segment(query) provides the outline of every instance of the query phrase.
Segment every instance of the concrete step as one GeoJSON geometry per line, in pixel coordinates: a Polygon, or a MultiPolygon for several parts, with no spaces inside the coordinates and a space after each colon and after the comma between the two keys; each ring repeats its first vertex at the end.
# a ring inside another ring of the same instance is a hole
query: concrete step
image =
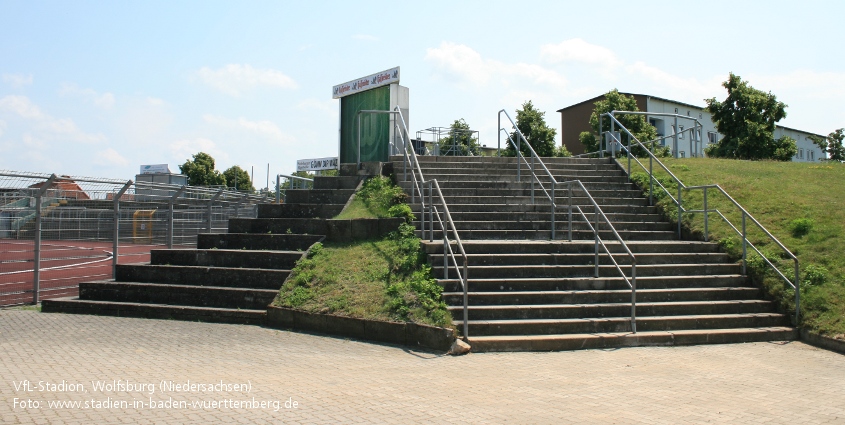
{"type": "MultiPolygon", "coordinates": [[[[453,204],[513,205],[549,204],[549,199],[540,191],[535,194],[535,199],[533,203],[530,196],[504,196],[506,197],[492,195],[486,196],[462,196],[452,197],[443,195],[445,200],[450,209],[453,204]]],[[[613,205],[628,206],[648,206],[648,199],[639,196],[632,198],[600,197],[593,198],[603,210],[605,206],[613,205]]],[[[560,194],[556,196],[556,203],[558,211],[563,211],[568,204],[568,198],[560,194]]],[[[572,198],[572,205],[592,205],[592,201],[588,198],[579,196],[572,198]]]]}
{"type": "MultiPolygon", "coordinates": [[[[512,291],[468,292],[468,305],[477,306],[511,305],[572,304],[631,303],[631,291],[632,290],[581,290],[559,291],[512,291]]],[[[718,288],[647,289],[637,288],[636,299],[638,303],[657,302],[707,301],[746,300],[759,298],[761,294],[759,288],[747,287],[722,287],[718,288]]],[[[443,292],[443,299],[449,306],[463,306],[463,292],[443,292]]]]}
{"type": "MultiPolygon", "coordinates": [[[[493,278],[483,279],[471,278],[468,283],[468,290],[475,292],[514,291],[556,291],[579,290],[626,290],[630,292],[629,285],[619,276],[600,278],[584,277],[562,278],[525,278],[521,279],[501,278],[493,278]]],[[[747,284],[746,277],[735,273],[734,275],[676,276],[638,276],[637,281],[638,290],[653,289],[710,288],[729,287],[741,287],[747,284]]],[[[443,287],[444,292],[462,292],[463,288],[452,271],[450,279],[438,279],[438,284],[443,287]]],[[[442,277],[442,270],[435,277],[442,277]]]]}
{"type": "Polygon", "coordinates": [[[339,204],[344,205],[355,191],[354,189],[290,189],[285,192],[285,204],[339,204]]]}
{"type": "MultiPolygon", "coordinates": [[[[520,181],[508,181],[504,180],[496,181],[485,181],[481,180],[469,181],[451,181],[440,185],[442,189],[530,189],[531,184],[529,180],[523,179],[520,181]]],[[[639,190],[633,183],[589,182],[582,182],[588,190],[596,189],[631,190],[639,190]]],[[[407,192],[414,186],[412,181],[399,181],[397,184],[407,192]]],[[[555,188],[557,189],[566,190],[565,188],[555,188]]],[[[402,179],[401,175],[397,177],[402,179]]]]}
{"type": "Polygon", "coordinates": [[[271,234],[233,233],[225,233],[221,234],[199,234],[197,240],[197,249],[216,249],[255,250],[296,251],[305,251],[314,243],[322,241],[324,237],[320,235],[286,234],[271,234]]]}
{"type": "MultiPolygon", "coordinates": [[[[462,240],[551,240],[551,230],[547,230],[459,230],[459,234],[462,240]]],[[[672,231],[638,231],[618,230],[617,232],[624,241],[670,241],[676,239],[676,233],[672,231]]],[[[591,240],[595,237],[592,231],[573,231],[573,240],[591,240]]],[[[611,232],[600,231],[598,235],[605,241],[617,240],[611,232]]],[[[558,230],[555,235],[556,239],[568,238],[568,233],[558,230]]],[[[442,240],[442,232],[435,230],[433,240],[442,240]]],[[[424,237],[419,230],[415,233],[419,237],[424,237]]],[[[427,230],[425,237],[430,236],[427,230]]]]}
{"type": "MultiPolygon", "coordinates": [[[[509,278],[516,279],[578,277],[594,277],[595,266],[589,265],[553,266],[545,265],[499,265],[495,266],[469,266],[469,279],[509,278]]],[[[708,264],[696,263],[694,264],[673,264],[639,265],[636,268],[637,277],[666,276],[692,276],[741,274],[741,264],[708,264]]],[[[621,275],[615,266],[609,265],[599,265],[599,277],[616,277],[621,275]]],[[[443,276],[442,262],[437,261],[431,267],[433,276],[443,276]]],[[[631,267],[627,265],[619,265],[625,276],[631,276],[631,267]]],[[[450,273],[454,273],[454,266],[450,264],[450,273]]]]}
{"type": "MultiPolygon", "coordinates": [[[[456,211],[449,211],[453,221],[549,221],[551,217],[550,211],[543,212],[531,211],[519,211],[497,212],[494,217],[488,212],[478,212],[456,211]]],[[[661,215],[657,214],[615,213],[604,213],[612,223],[623,222],[655,222],[666,223],[661,215]]],[[[566,207],[558,209],[555,215],[556,222],[567,222],[569,216],[566,207]]],[[[573,210],[573,221],[579,221],[583,222],[583,218],[573,210]]],[[[417,218],[416,223],[418,223],[419,215],[419,207],[415,211],[417,218]]],[[[593,221],[594,217],[589,213],[588,217],[593,221]]],[[[424,216],[428,219],[428,213],[424,216]]]]}
{"type": "Polygon", "coordinates": [[[295,203],[285,203],[283,204],[259,204],[257,211],[257,218],[332,218],[337,215],[343,210],[345,203],[337,204],[317,204],[295,203]]]}
{"type": "Polygon", "coordinates": [[[264,324],[266,315],[266,309],[257,309],[251,310],[168,305],[88,300],[81,300],[75,297],[46,300],[42,300],[42,312],[49,313],[59,313],[105,315],[110,316],[192,321],[260,325],[264,324]]]}
{"type": "Polygon", "coordinates": [[[117,282],[109,280],[81,282],[79,288],[79,299],[88,300],[123,302],[221,308],[238,309],[263,309],[270,304],[278,293],[278,290],[264,289],[177,285],[131,282],[117,282]]]}
{"type": "MultiPolygon", "coordinates": [[[[478,181],[480,175],[487,181],[517,181],[517,176],[515,170],[512,172],[505,171],[501,173],[489,174],[479,174],[468,172],[459,173],[457,172],[450,172],[444,173],[437,170],[427,172],[423,169],[423,174],[426,180],[436,179],[442,188],[448,187],[450,182],[459,181],[478,181]]],[[[589,182],[600,183],[600,182],[619,183],[628,183],[627,177],[614,175],[610,176],[586,176],[570,175],[555,175],[555,180],[561,183],[570,180],[578,180],[585,184],[589,182]]],[[[544,182],[547,187],[550,187],[549,178],[540,176],[539,181],[544,182]]],[[[526,179],[531,175],[521,177],[526,179]]]]}
{"type": "MultiPolygon", "coordinates": [[[[534,204],[528,203],[521,204],[517,203],[507,204],[502,203],[498,204],[468,204],[461,201],[456,203],[447,200],[447,205],[451,213],[464,212],[491,213],[518,212],[536,212],[550,214],[551,210],[551,206],[547,203],[538,203],[534,204]]],[[[658,214],[657,207],[641,205],[629,205],[622,204],[618,205],[600,205],[600,207],[605,214],[621,213],[630,214],[658,214]]],[[[586,213],[594,213],[594,209],[592,205],[581,205],[582,211],[586,213]]],[[[418,213],[420,210],[420,204],[418,198],[416,202],[409,204],[414,212],[418,213]]],[[[557,206],[556,213],[562,213],[568,211],[565,204],[557,206]]]]}
{"type": "Polygon", "coordinates": [[[207,267],[197,266],[175,266],[140,264],[131,265],[117,265],[115,280],[121,282],[142,282],[178,285],[250,288],[278,290],[289,275],[290,270],[243,268],[207,267]]]}
{"type": "MultiPolygon", "coordinates": [[[[630,316],[626,317],[559,319],[490,320],[482,321],[469,321],[469,334],[473,337],[503,335],[539,335],[631,332],[631,320],[630,316]]],[[[668,316],[657,316],[637,317],[636,326],[638,332],[742,328],[760,328],[789,326],[789,320],[786,316],[776,313],[750,313],[746,314],[732,314],[668,316]]],[[[463,320],[454,320],[454,324],[459,330],[463,320]]]]}
{"type": "Polygon", "coordinates": [[[353,190],[357,188],[359,181],[358,176],[315,176],[314,178],[313,189],[328,189],[332,190],[339,189],[353,190]]]}
{"type": "Polygon", "coordinates": [[[558,335],[503,335],[470,337],[469,341],[473,352],[536,351],[555,351],[585,349],[601,349],[642,346],[668,346],[737,343],[771,341],[790,341],[799,339],[798,331],[794,328],[779,326],[760,328],[706,329],[639,332],[635,334],[628,332],[568,334],[558,335]]]}
{"type": "MultiPolygon", "coordinates": [[[[550,253],[546,254],[537,253],[515,254],[467,254],[468,266],[557,266],[588,265],[595,264],[595,255],[591,253],[563,254],[550,253]]],[[[653,265],[686,264],[703,264],[729,263],[729,255],[722,253],[640,253],[634,255],[638,266],[653,265]]],[[[626,254],[616,254],[612,257],[617,263],[627,265],[631,264],[630,257],[626,254]]],[[[599,257],[599,265],[612,265],[611,259],[601,250],[599,257]]],[[[429,263],[435,264],[438,260],[442,261],[442,253],[429,255],[429,263]]]]}
{"type": "MultiPolygon", "coordinates": [[[[475,231],[494,230],[551,230],[551,223],[548,219],[531,221],[527,220],[511,221],[502,220],[497,217],[489,221],[464,221],[453,218],[455,226],[458,231],[469,230],[475,231]]],[[[675,227],[671,223],[660,221],[662,222],[612,222],[614,228],[618,231],[672,232],[675,227]]],[[[574,217],[572,224],[572,231],[586,231],[591,229],[591,226],[585,222],[574,217]]],[[[559,232],[564,232],[569,230],[569,221],[555,221],[555,229],[559,232]]],[[[609,227],[603,220],[599,226],[600,231],[609,231],[609,227]]],[[[439,222],[435,218],[434,223],[434,231],[440,230],[439,222]]],[[[415,223],[419,224],[419,220],[415,223]]]]}
{"type": "MultiPolygon", "coordinates": [[[[630,302],[623,303],[585,304],[564,305],[556,304],[482,306],[472,305],[468,307],[469,320],[532,319],[594,318],[615,317],[631,317],[631,306],[630,302]]],[[[637,303],[636,310],[638,317],[651,316],[668,316],[767,313],[774,311],[772,303],[764,300],[725,300],[723,301],[649,302],[637,303]]],[[[448,306],[454,320],[462,320],[463,314],[463,306],[448,306]]]]}
{"type": "MultiPolygon", "coordinates": [[[[530,200],[531,192],[530,186],[526,188],[455,188],[441,187],[441,192],[447,200],[453,198],[478,197],[488,197],[492,196],[507,197],[528,197],[530,200]]],[[[619,198],[628,199],[643,198],[641,191],[632,189],[612,189],[605,188],[589,190],[590,195],[596,199],[619,198]]],[[[566,205],[568,198],[568,191],[557,188],[554,196],[559,200],[558,205],[566,205]]],[[[540,186],[536,185],[534,190],[535,198],[539,198],[548,199],[540,186]]],[[[579,198],[584,198],[584,191],[573,191],[573,204],[578,204],[579,198]]],[[[546,190],[551,190],[547,186],[546,190]]]]}
{"type": "Polygon", "coordinates": [[[291,270],[296,262],[303,256],[304,252],[286,251],[242,250],[198,249],[164,249],[164,250],[151,250],[151,264],[160,265],[200,266],[213,267],[231,267],[277,269],[291,270]]]}
{"type": "Polygon", "coordinates": [[[233,218],[229,220],[228,233],[252,233],[275,234],[294,234],[317,235],[327,235],[326,221],[322,219],[292,218],[258,218],[254,219],[244,218],[233,218]]]}
{"type": "MultiPolygon", "coordinates": [[[[594,253],[594,243],[590,241],[513,241],[493,240],[487,241],[469,240],[463,242],[463,249],[469,254],[492,254],[490,255],[517,253],[528,254],[561,254],[594,253]]],[[[719,253],[719,248],[717,244],[708,242],[690,241],[632,241],[625,244],[635,254],[674,253],[719,253]]],[[[423,239],[423,249],[428,254],[442,254],[443,250],[442,241],[429,242],[423,239]]],[[[615,241],[604,241],[611,253],[623,253],[622,245],[615,241]]],[[[457,243],[452,241],[453,246],[457,243]]]]}

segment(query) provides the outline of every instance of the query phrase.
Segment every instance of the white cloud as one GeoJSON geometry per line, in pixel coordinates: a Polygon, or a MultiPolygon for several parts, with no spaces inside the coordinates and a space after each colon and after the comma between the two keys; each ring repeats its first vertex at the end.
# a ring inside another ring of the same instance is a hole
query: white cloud
{"type": "Polygon", "coordinates": [[[49,140],[68,141],[78,141],[88,143],[97,143],[106,139],[102,134],[92,134],[84,132],[78,128],[74,121],[68,118],[55,118],[45,113],[26,96],[8,95],[0,99],[0,113],[5,112],[14,114],[31,123],[29,129],[37,133],[42,137],[49,140]]]}
{"type": "Polygon", "coordinates": [[[364,34],[357,34],[352,37],[353,38],[357,40],[368,41],[374,42],[379,40],[379,38],[372,35],[364,34]]]}
{"type": "Polygon", "coordinates": [[[568,86],[568,81],[564,76],[554,71],[535,64],[517,63],[506,63],[490,59],[485,59],[476,51],[466,45],[444,42],[439,47],[427,49],[425,60],[433,63],[437,72],[447,78],[477,86],[484,86],[493,81],[508,86],[523,86],[527,84],[535,84],[562,90],[568,86]]]}
{"type": "Polygon", "coordinates": [[[95,154],[95,158],[94,162],[100,165],[111,166],[124,166],[129,164],[129,161],[118,153],[117,151],[111,148],[106,149],[95,154]]]}
{"type": "Polygon", "coordinates": [[[800,69],[785,74],[773,75],[751,75],[744,79],[748,80],[754,87],[766,91],[771,91],[781,99],[780,93],[783,92],[799,94],[814,99],[841,99],[845,94],[845,73],[827,72],[818,72],[806,69],[800,69]]]}
{"type": "Polygon", "coordinates": [[[574,62],[607,67],[613,67],[618,66],[622,63],[611,50],[602,46],[591,44],[579,38],[573,38],[557,44],[546,44],[541,47],[541,58],[550,63],[574,62]]]}
{"type": "Polygon", "coordinates": [[[224,93],[233,96],[239,96],[245,91],[253,88],[257,86],[266,86],[284,89],[295,89],[299,86],[293,79],[279,71],[270,69],[258,69],[246,64],[229,64],[221,68],[216,70],[206,67],[201,68],[196,75],[203,83],[207,84],[224,93]]]}
{"type": "Polygon", "coordinates": [[[159,98],[151,97],[147,97],[147,103],[152,106],[163,106],[166,104],[165,101],[159,98]]]}
{"type": "Polygon", "coordinates": [[[115,103],[115,98],[113,94],[108,92],[101,93],[89,88],[83,89],[74,84],[63,84],[60,90],[60,94],[63,95],[80,96],[94,103],[95,105],[104,109],[109,109],[113,107],[115,103]]]}
{"type": "Polygon", "coordinates": [[[214,157],[217,162],[223,161],[227,161],[229,157],[225,152],[220,150],[212,139],[200,138],[177,140],[169,145],[172,155],[176,158],[181,158],[180,162],[193,157],[193,155],[199,152],[204,152],[214,157]]]}
{"type": "Polygon", "coordinates": [[[302,101],[296,105],[296,109],[303,110],[315,110],[329,114],[335,116],[338,114],[338,109],[336,101],[333,99],[321,100],[313,98],[309,98],[302,101]]]}
{"type": "Polygon", "coordinates": [[[8,84],[15,88],[21,88],[26,85],[33,84],[33,78],[32,74],[27,75],[17,74],[2,74],[2,78],[3,82],[8,84]]]}
{"type": "Polygon", "coordinates": [[[702,82],[694,78],[684,78],[674,75],[655,67],[650,66],[640,61],[630,65],[625,67],[626,71],[630,74],[637,76],[643,77],[647,80],[664,91],[670,93],[673,99],[677,100],[684,101],[703,106],[704,102],[703,99],[718,95],[720,77],[713,77],[708,81],[702,82]]]}
{"type": "Polygon", "coordinates": [[[231,119],[223,117],[207,114],[203,116],[204,121],[210,124],[232,129],[247,130],[253,133],[266,137],[278,140],[287,140],[289,139],[276,124],[268,120],[254,121],[250,121],[243,117],[236,119],[231,119]]]}

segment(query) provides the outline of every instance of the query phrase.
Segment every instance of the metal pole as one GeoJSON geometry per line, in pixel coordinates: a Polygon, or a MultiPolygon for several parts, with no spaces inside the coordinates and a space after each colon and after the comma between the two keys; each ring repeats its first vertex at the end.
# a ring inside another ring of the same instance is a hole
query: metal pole
{"type": "Polygon", "coordinates": [[[553,178],[551,181],[551,196],[552,200],[551,207],[551,240],[555,240],[555,230],[556,226],[555,221],[556,208],[555,197],[555,190],[556,182],[553,178]]]}
{"type": "Polygon", "coordinates": [[[679,157],[678,146],[678,121],[677,116],[674,117],[674,121],[673,140],[674,158],[678,158],[679,157]]]}
{"type": "Polygon", "coordinates": [[[707,189],[706,185],[703,189],[703,193],[704,215],[704,237],[706,243],[708,240],[708,206],[707,189]]]}
{"type": "Polygon", "coordinates": [[[130,188],[133,183],[133,180],[128,180],[126,184],[116,193],[113,200],[114,204],[113,231],[113,242],[112,275],[116,280],[116,270],[118,262],[119,252],[119,212],[120,214],[119,202],[122,195],[130,188]]]}
{"type": "Polygon", "coordinates": [[[652,155],[649,155],[649,205],[652,206],[654,205],[653,198],[654,187],[653,184],[654,180],[653,171],[653,159],[652,155]]]}
{"type": "Polygon", "coordinates": [[[223,189],[219,189],[217,193],[209,200],[208,211],[207,228],[207,232],[210,233],[212,232],[212,222],[213,208],[214,202],[223,194],[223,189]]]}
{"type": "Polygon", "coordinates": [[[521,138],[517,137],[516,161],[517,163],[517,181],[520,182],[521,180],[520,170],[521,168],[521,161],[522,157],[521,150],[521,138]]]}
{"type": "Polygon", "coordinates": [[[636,334],[636,271],[636,262],[635,258],[632,258],[632,277],[631,279],[632,293],[631,320],[632,332],[636,334]]]}
{"type": "Polygon", "coordinates": [[[534,169],[535,167],[535,156],[532,155],[531,169],[532,175],[534,178],[531,179],[531,204],[535,204],[534,192],[536,176],[536,173],[534,169]]]}
{"type": "Polygon", "coordinates": [[[447,233],[445,228],[446,227],[442,228],[443,242],[443,259],[444,275],[444,279],[448,279],[448,244],[447,233]]]}
{"type": "Polygon", "coordinates": [[[742,213],[742,274],[746,276],[747,258],[747,244],[746,221],[746,215],[744,211],[742,213]]]}
{"type": "Polygon", "coordinates": [[[572,241],[572,194],[571,181],[567,182],[568,192],[568,238],[571,243],[572,241]]]}
{"type": "Polygon", "coordinates": [[[599,215],[599,210],[596,206],[595,211],[595,216],[594,241],[595,246],[594,271],[594,277],[598,278],[599,276],[599,215]]]}
{"type": "Polygon", "coordinates": [[[429,187],[429,220],[430,224],[429,229],[429,242],[433,242],[434,231],[433,228],[433,183],[430,179],[428,183],[429,187]]]}
{"type": "Polygon", "coordinates": [[[33,304],[39,303],[40,287],[40,276],[42,227],[42,197],[52,185],[57,178],[56,174],[52,174],[44,183],[42,187],[37,190],[35,197],[36,203],[35,207],[36,213],[36,219],[34,233],[34,266],[33,273],[33,304]]]}
{"type": "Polygon", "coordinates": [[[280,179],[280,175],[277,174],[276,179],[276,202],[277,204],[281,203],[280,179]]]}
{"type": "Polygon", "coordinates": [[[677,227],[679,240],[683,239],[682,238],[681,228],[682,214],[682,191],[680,182],[676,182],[678,187],[678,223],[677,227]]]}
{"type": "Polygon", "coordinates": [[[463,309],[463,314],[464,324],[463,329],[465,338],[468,338],[468,274],[467,259],[468,258],[464,257],[463,272],[463,280],[462,284],[464,292],[463,297],[464,308],[463,309]]]}
{"type": "Polygon", "coordinates": [[[795,323],[796,327],[799,323],[800,313],[800,291],[799,268],[799,264],[797,258],[795,261],[795,323]]]}
{"type": "Polygon", "coordinates": [[[497,144],[497,157],[501,157],[501,133],[502,129],[501,124],[501,111],[500,111],[497,117],[497,123],[498,127],[497,136],[498,139],[497,144]]]}
{"type": "Polygon", "coordinates": [[[168,249],[172,249],[173,245],[174,221],[174,207],[175,201],[184,191],[188,187],[184,184],[181,188],[174,193],[169,200],[168,219],[167,244],[168,249]]]}
{"type": "Polygon", "coordinates": [[[612,157],[615,158],[616,156],[616,142],[619,142],[621,145],[621,134],[619,140],[616,139],[614,133],[615,128],[615,124],[614,119],[616,118],[612,115],[611,114],[610,127],[610,133],[609,131],[610,136],[614,138],[614,142],[612,142],[612,146],[613,146],[611,150],[612,157]]]}
{"type": "MultiPolygon", "coordinates": [[[[421,193],[420,194],[421,201],[420,220],[420,228],[421,232],[420,235],[421,239],[425,239],[426,229],[426,216],[425,193],[425,182],[423,182],[420,189],[421,193]]],[[[427,206],[430,210],[431,205],[427,206]]],[[[412,186],[412,192],[414,189],[412,186]]]]}

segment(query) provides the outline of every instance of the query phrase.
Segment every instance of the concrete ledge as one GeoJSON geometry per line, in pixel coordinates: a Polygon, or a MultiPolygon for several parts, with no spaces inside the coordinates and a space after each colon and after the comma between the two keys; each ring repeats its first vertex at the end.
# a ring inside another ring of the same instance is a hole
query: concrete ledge
{"type": "Polygon", "coordinates": [[[384,237],[389,233],[398,229],[405,219],[400,217],[392,218],[370,218],[342,220],[332,219],[326,221],[326,241],[335,242],[349,242],[359,240],[364,240],[384,237]]]}
{"type": "Polygon", "coordinates": [[[311,313],[283,307],[267,306],[266,326],[278,329],[288,329],[323,333],[336,336],[429,349],[440,351],[448,351],[457,336],[453,330],[449,329],[411,323],[377,321],[326,314],[311,313]]]}
{"type": "Polygon", "coordinates": [[[839,340],[817,334],[805,329],[800,329],[800,337],[801,341],[814,346],[839,353],[845,355],[845,340],[839,340]]]}

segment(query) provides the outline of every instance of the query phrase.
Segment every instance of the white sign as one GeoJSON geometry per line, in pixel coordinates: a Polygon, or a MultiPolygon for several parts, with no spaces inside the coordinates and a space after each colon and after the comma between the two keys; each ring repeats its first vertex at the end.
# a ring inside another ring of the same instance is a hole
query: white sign
{"type": "Polygon", "coordinates": [[[394,83],[398,83],[400,78],[400,67],[396,67],[391,69],[337,85],[333,87],[333,98],[336,99],[359,92],[394,83]]]}
{"type": "Polygon", "coordinates": [[[150,165],[140,165],[140,174],[171,174],[171,171],[169,169],[168,164],[154,164],[150,165]]]}
{"type": "Polygon", "coordinates": [[[328,157],[326,158],[305,159],[297,160],[297,171],[318,171],[323,170],[338,169],[339,157],[328,157]]]}

